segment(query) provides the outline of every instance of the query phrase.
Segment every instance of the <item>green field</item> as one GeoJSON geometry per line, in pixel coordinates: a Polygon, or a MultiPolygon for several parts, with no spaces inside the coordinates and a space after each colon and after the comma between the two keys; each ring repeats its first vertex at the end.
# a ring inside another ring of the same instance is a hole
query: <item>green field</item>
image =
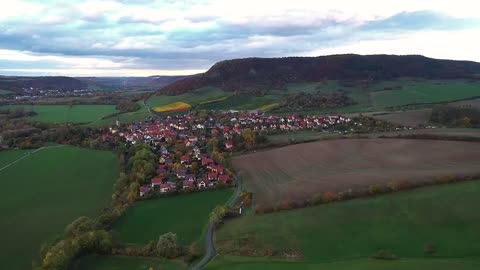
{"type": "Polygon", "coordinates": [[[71,269],[74,270],[149,270],[151,266],[156,270],[170,270],[185,269],[186,267],[178,261],[178,263],[158,258],[142,258],[134,257],[112,256],[101,256],[91,255],[81,259],[75,263],[71,269]]]}
{"type": "Polygon", "coordinates": [[[17,150],[13,151],[0,151],[0,169],[14,161],[24,156],[30,152],[32,151],[30,150],[17,150]]]}
{"type": "Polygon", "coordinates": [[[0,108],[23,108],[34,111],[38,114],[29,118],[32,120],[41,122],[64,123],[86,123],[99,120],[104,116],[118,112],[113,105],[72,105],[74,106],[66,105],[17,105],[13,106],[1,106],[0,108]]]}
{"type": "Polygon", "coordinates": [[[118,234],[121,240],[128,243],[147,243],[150,241],[157,241],[160,235],[169,232],[176,233],[181,244],[189,244],[200,239],[202,233],[208,222],[209,214],[215,206],[225,204],[232,194],[231,189],[222,189],[224,190],[200,192],[189,194],[139,202],[130,207],[126,212],[113,227],[115,234],[118,234]]]}
{"type": "Polygon", "coordinates": [[[453,270],[475,270],[480,268],[480,258],[457,259],[441,258],[437,259],[427,258],[404,259],[391,261],[387,261],[366,259],[356,259],[347,261],[318,263],[289,260],[279,260],[263,258],[253,258],[226,256],[219,256],[204,269],[209,270],[217,270],[221,269],[238,270],[248,269],[249,270],[340,270],[453,270]]]}
{"type": "Polygon", "coordinates": [[[143,121],[151,115],[149,111],[147,106],[143,103],[143,101],[136,102],[140,105],[140,109],[136,111],[123,113],[116,115],[116,116],[105,119],[100,119],[86,124],[86,126],[92,127],[96,127],[112,125],[116,124],[116,120],[123,124],[128,123],[139,122],[143,121]]]}
{"type": "Polygon", "coordinates": [[[385,91],[373,92],[371,96],[374,107],[379,109],[382,108],[404,106],[404,105],[424,103],[437,103],[465,99],[477,96],[480,96],[480,83],[455,80],[450,81],[420,81],[404,82],[401,89],[385,91]]]}
{"type": "MultiPolygon", "coordinates": [[[[392,267],[386,269],[425,269],[421,267],[423,263],[440,266],[446,262],[439,259],[449,259],[450,266],[457,262],[460,268],[435,268],[431,267],[426,269],[472,269],[471,261],[475,261],[477,268],[480,261],[480,213],[475,209],[480,202],[480,181],[421,188],[417,190],[392,194],[366,199],[361,199],[263,215],[246,215],[241,218],[229,221],[216,232],[216,249],[221,254],[260,254],[271,253],[280,255],[286,252],[302,255],[297,262],[303,264],[313,264],[335,262],[346,265],[345,269],[354,269],[352,261],[362,260],[369,265],[368,259],[382,249],[389,250],[402,259],[392,263],[392,267]],[[426,245],[434,245],[436,252],[432,255],[425,254],[426,245]],[[405,261],[410,266],[403,268],[397,266],[405,261]]],[[[304,269],[300,267],[285,267],[280,269],[304,269]]],[[[260,266],[268,266],[266,262],[260,264],[257,269],[265,269],[260,266]]],[[[371,269],[366,266],[358,269],[371,269]]]]}
{"type": "Polygon", "coordinates": [[[0,89],[0,95],[10,94],[14,92],[12,92],[7,90],[4,90],[0,89]]]}
{"type": "Polygon", "coordinates": [[[155,95],[151,97],[147,100],[147,104],[150,108],[167,105],[171,103],[178,102],[184,102],[188,103],[193,106],[197,104],[204,103],[208,103],[209,101],[213,101],[230,96],[232,93],[225,92],[217,88],[211,87],[206,87],[208,88],[203,88],[177,96],[155,95]]]}
{"type": "MultiPolygon", "coordinates": [[[[95,216],[108,201],[114,181],[118,173],[117,157],[111,152],[90,150],[66,146],[43,149],[0,171],[0,181],[2,185],[0,192],[0,208],[2,212],[2,221],[0,225],[1,239],[4,244],[0,249],[0,264],[3,269],[30,269],[32,260],[36,258],[41,245],[46,242],[51,241],[61,234],[66,226],[80,216],[95,216]]],[[[23,150],[0,151],[0,163],[5,164],[11,162],[28,153],[23,150]]]]}

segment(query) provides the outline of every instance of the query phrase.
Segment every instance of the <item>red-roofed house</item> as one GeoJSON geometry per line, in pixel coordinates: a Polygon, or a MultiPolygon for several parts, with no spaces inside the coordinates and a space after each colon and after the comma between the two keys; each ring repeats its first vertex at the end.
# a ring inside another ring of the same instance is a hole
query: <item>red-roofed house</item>
{"type": "Polygon", "coordinates": [[[232,150],[233,148],[233,141],[229,140],[225,143],[225,146],[226,150],[232,150]]]}
{"type": "Polygon", "coordinates": [[[149,186],[143,185],[145,186],[141,186],[139,192],[140,190],[139,194],[140,192],[140,197],[144,196],[146,194],[151,190],[149,186]]]}
{"type": "Polygon", "coordinates": [[[181,160],[181,164],[188,163],[190,163],[190,156],[186,155],[185,155],[183,156],[182,156],[180,160],[181,160]]]}
{"type": "Polygon", "coordinates": [[[188,181],[184,181],[183,184],[183,189],[191,189],[195,187],[195,184],[194,186],[193,182],[188,181]]]}
{"type": "Polygon", "coordinates": [[[226,182],[230,181],[230,176],[225,174],[226,175],[222,175],[218,176],[218,180],[224,183],[228,183],[226,182]]]}
{"type": "Polygon", "coordinates": [[[173,189],[174,188],[172,184],[170,183],[164,183],[166,184],[161,184],[160,187],[160,192],[164,193],[169,191],[173,189]]]}
{"type": "Polygon", "coordinates": [[[208,180],[217,180],[218,174],[216,173],[208,173],[208,180]]]}
{"type": "Polygon", "coordinates": [[[152,188],[156,186],[160,186],[163,182],[163,179],[162,178],[154,177],[156,178],[152,178],[151,181],[151,186],[152,188]]]}

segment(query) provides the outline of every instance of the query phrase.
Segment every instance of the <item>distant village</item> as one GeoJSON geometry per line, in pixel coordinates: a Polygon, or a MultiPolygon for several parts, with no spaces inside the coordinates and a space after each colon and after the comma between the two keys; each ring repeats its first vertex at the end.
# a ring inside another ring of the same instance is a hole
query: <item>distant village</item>
{"type": "Polygon", "coordinates": [[[235,141],[247,128],[250,132],[263,133],[287,132],[302,130],[323,130],[330,129],[338,125],[352,124],[361,125],[360,123],[355,123],[349,118],[339,115],[314,115],[310,116],[288,115],[283,116],[275,115],[267,115],[256,112],[226,112],[212,114],[202,117],[197,117],[192,114],[188,114],[151,119],[141,123],[136,123],[121,127],[110,127],[110,133],[104,135],[104,140],[109,140],[114,134],[122,137],[126,142],[131,144],[144,143],[151,146],[158,158],[157,176],[149,180],[151,185],[141,185],[140,190],[140,197],[153,193],[166,193],[181,190],[201,190],[234,184],[233,174],[208,154],[209,150],[207,146],[213,137],[222,152],[231,153],[236,149],[235,141]],[[178,148],[183,148],[180,152],[178,148]]]}

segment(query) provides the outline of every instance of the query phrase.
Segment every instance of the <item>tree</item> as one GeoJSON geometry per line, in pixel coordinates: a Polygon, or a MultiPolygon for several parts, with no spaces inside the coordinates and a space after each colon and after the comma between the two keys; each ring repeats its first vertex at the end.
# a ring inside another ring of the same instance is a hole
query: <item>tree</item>
{"type": "Polygon", "coordinates": [[[225,206],[216,206],[212,212],[210,214],[210,218],[209,216],[210,223],[217,224],[218,224],[222,221],[225,216],[227,212],[227,207],[225,206]]]}
{"type": "Polygon", "coordinates": [[[129,188],[129,192],[127,196],[127,199],[129,203],[132,203],[136,201],[139,197],[139,188],[140,188],[138,183],[132,183],[129,188]]]}
{"type": "Polygon", "coordinates": [[[174,258],[178,256],[179,254],[179,249],[177,246],[177,238],[176,234],[172,233],[171,231],[160,236],[158,241],[157,244],[157,249],[160,256],[168,258],[174,258]]]}
{"type": "Polygon", "coordinates": [[[255,141],[254,135],[251,129],[247,128],[242,130],[242,136],[246,144],[247,149],[249,149],[253,148],[255,141]]]}

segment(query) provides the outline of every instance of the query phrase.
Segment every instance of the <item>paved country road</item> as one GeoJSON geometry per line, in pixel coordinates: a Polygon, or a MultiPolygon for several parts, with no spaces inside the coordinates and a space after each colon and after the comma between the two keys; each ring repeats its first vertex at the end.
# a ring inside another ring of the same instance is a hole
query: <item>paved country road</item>
{"type": "MultiPolygon", "coordinates": [[[[207,264],[215,254],[215,252],[213,236],[215,229],[215,224],[211,223],[208,226],[207,232],[205,238],[205,254],[203,258],[190,269],[193,270],[199,270],[207,264]]],[[[239,196],[242,190],[242,182],[241,178],[239,178],[235,177],[237,185],[236,190],[234,195],[228,204],[228,206],[233,206],[235,202],[239,196]]]]}

